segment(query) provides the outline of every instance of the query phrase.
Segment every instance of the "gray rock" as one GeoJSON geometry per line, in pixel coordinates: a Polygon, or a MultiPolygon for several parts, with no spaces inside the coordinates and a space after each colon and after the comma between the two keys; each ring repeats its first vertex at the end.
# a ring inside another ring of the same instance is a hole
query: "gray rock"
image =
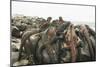
{"type": "Polygon", "coordinates": [[[16,37],[20,37],[20,31],[16,26],[12,26],[12,36],[16,37]]]}
{"type": "Polygon", "coordinates": [[[17,28],[21,31],[25,31],[26,27],[27,29],[27,24],[23,23],[24,24],[19,23],[21,24],[17,24],[16,27],[19,27],[17,28]]]}
{"type": "Polygon", "coordinates": [[[11,52],[11,65],[13,65],[13,63],[17,62],[19,54],[19,52],[11,52]]]}
{"type": "Polygon", "coordinates": [[[13,66],[17,66],[24,65],[28,65],[28,60],[20,60],[22,61],[18,61],[13,64],[13,66]]]}

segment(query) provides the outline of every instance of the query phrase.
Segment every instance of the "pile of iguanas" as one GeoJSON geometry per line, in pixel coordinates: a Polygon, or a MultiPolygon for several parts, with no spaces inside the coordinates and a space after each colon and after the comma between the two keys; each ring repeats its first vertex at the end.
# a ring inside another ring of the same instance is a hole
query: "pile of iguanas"
{"type": "MultiPolygon", "coordinates": [[[[50,17],[48,17],[47,20],[46,20],[42,23],[41,24],[39,27],[39,28],[28,30],[24,31],[21,35],[21,43],[19,51],[18,62],[22,60],[23,59],[27,59],[28,61],[29,62],[25,65],[30,65],[47,64],[64,63],[78,62],[91,61],[95,61],[96,59],[96,42],[95,44],[96,39],[96,35],[95,31],[91,29],[88,25],[75,25],[73,24],[69,21],[65,21],[61,18],[63,17],[59,17],[59,20],[53,20],[51,23],[52,18],[50,17]],[[56,25],[53,25],[54,24],[56,25]]],[[[22,63],[21,65],[23,65],[22,63]]]]}

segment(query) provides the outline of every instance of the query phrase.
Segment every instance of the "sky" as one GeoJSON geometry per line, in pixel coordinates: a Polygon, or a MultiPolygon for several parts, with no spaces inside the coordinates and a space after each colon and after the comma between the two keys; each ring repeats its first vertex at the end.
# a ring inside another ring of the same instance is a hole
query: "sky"
{"type": "Polygon", "coordinates": [[[93,23],[91,22],[95,23],[95,8],[91,6],[85,6],[71,5],[56,4],[51,4],[41,3],[27,2],[19,2],[13,1],[12,4],[12,15],[19,14],[27,16],[36,16],[46,18],[50,16],[54,19],[58,19],[59,16],[62,16],[64,20],[72,21],[87,22],[93,23]]]}

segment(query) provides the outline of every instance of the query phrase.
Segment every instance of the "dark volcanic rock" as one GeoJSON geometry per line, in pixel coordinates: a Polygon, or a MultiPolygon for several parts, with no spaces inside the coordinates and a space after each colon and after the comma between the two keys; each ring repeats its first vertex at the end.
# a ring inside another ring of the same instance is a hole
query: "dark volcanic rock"
{"type": "Polygon", "coordinates": [[[12,36],[16,37],[20,37],[20,30],[15,26],[13,26],[12,29],[12,36]]]}

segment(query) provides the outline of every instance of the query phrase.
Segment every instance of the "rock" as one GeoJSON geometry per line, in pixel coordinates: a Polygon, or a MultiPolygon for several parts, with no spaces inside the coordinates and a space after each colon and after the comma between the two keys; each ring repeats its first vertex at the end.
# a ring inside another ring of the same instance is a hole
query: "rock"
{"type": "Polygon", "coordinates": [[[13,43],[11,46],[11,50],[15,52],[19,50],[18,49],[13,43]]]}
{"type": "Polygon", "coordinates": [[[24,65],[28,65],[28,60],[20,60],[22,61],[18,61],[13,64],[13,66],[17,66],[24,65]]]}
{"type": "Polygon", "coordinates": [[[19,56],[19,52],[11,52],[11,65],[13,65],[13,63],[17,62],[19,56]]]}
{"type": "Polygon", "coordinates": [[[17,51],[19,50],[21,42],[21,39],[12,39],[11,48],[11,50],[16,52],[17,51]]]}
{"type": "Polygon", "coordinates": [[[15,26],[18,27],[19,30],[22,31],[26,31],[24,30],[28,27],[27,26],[24,22],[23,24],[19,24],[15,26]]]}
{"type": "Polygon", "coordinates": [[[12,26],[12,36],[19,38],[20,36],[20,31],[16,26],[12,26]]]}
{"type": "Polygon", "coordinates": [[[20,42],[18,40],[14,38],[15,39],[10,40],[15,43],[16,43],[20,42]]]}

